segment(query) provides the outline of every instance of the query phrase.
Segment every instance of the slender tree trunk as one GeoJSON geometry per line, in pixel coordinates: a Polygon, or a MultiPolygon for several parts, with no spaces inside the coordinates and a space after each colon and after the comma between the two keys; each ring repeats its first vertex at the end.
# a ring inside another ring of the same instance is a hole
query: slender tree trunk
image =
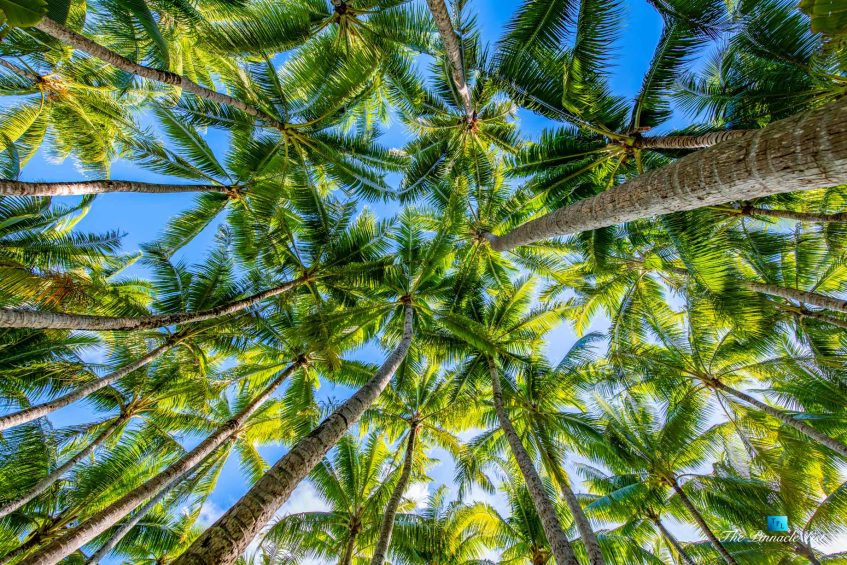
{"type": "Polygon", "coordinates": [[[709,527],[702,515],[693,504],[675,479],[670,481],[672,487],[679,497],[681,501],[702,531],[711,542],[714,547],[723,558],[727,565],[737,565],[737,563],[729,553],[709,527]]]}
{"type": "Polygon", "coordinates": [[[507,251],[519,246],[557,236],[563,236],[649,217],[782,193],[829,187],[847,183],[847,97],[824,106],[771,124],[739,139],[731,140],[686,156],[668,165],[641,175],[612,189],[549,213],[519,226],[503,236],[487,235],[495,251],[507,251]]]}
{"type": "Polygon", "coordinates": [[[821,308],[847,314],[847,300],[837,298],[814,292],[803,291],[771,284],[765,284],[753,282],[746,282],[744,285],[754,291],[821,308]]]}
{"type": "Polygon", "coordinates": [[[691,150],[696,149],[707,148],[725,141],[742,138],[756,130],[724,130],[726,131],[711,132],[699,135],[679,135],[648,137],[641,137],[636,139],[634,143],[634,147],[642,149],[691,150]]]}
{"type": "Polygon", "coordinates": [[[578,561],[557,517],[552,502],[548,497],[540,477],[535,468],[533,462],[521,441],[508,416],[503,403],[499,372],[493,359],[489,357],[488,361],[493,393],[493,399],[496,413],[500,424],[523,476],[537,512],[542,523],[544,532],[552,551],[554,557],[558,565],[578,565],[578,561]]]}
{"type": "Polygon", "coordinates": [[[302,362],[298,361],[290,365],[272,380],[243,410],[168,468],[125,495],[78,526],[22,562],[27,565],[53,565],[72,554],[87,543],[116,524],[146,500],[155,496],[174,482],[183,477],[225,442],[236,434],[249,418],[302,362]]]}
{"type": "Polygon", "coordinates": [[[344,553],[339,560],[339,565],[352,565],[352,561],[355,547],[356,535],[351,532],[346,543],[344,553]]]}
{"type": "Polygon", "coordinates": [[[411,477],[417,435],[419,430],[418,425],[410,427],[401,474],[388,502],[380,529],[377,544],[370,565],[382,565],[387,556],[396,515],[398,508],[411,477]]]}
{"type": "Polygon", "coordinates": [[[810,545],[800,540],[794,547],[794,551],[797,555],[802,557],[806,559],[813,565],[822,565],[820,561],[818,560],[814,550],[810,545]]]}
{"type": "Polygon", "coordinates": [[[101,180],[70,182],[27,182],[5,179],[0,179],[0,196],[72,196],[122,192],[167,194],[189,192],[206,192],[229,193],[236,191],[239,187],[220,185],[162,184],[132,181],[112,180],[101,180]]]}
{"type": "Polygon", "coordinates": [[[830,214],[818,213],[801,212],[785,210],[778,210],[761,208],[749,206],[745,206],[736,212],[746,215],[753,216],[765,216],[802,222],[815,223],[847,222],[847,212],[834,213],[830,214]]]}
{"type": "Polygon", "coordinates": [[[60,466],[50,473],[29,490],[26,494],[0,507],[0,518],[5,516],[17,510],[44,492],[67,472],[91,453],[100,445],[115,433],[123,424],[129,420],[129,416],[121,415],[86,446],[60,466]]]}
{"type": "Polygon", "coordinates": [[[690,557],[678,541],[664,525],[659,518],[653,519],[653,521],[660,531],[662,535],[670,544],[674,549],[681,560],[687,565],[697,565],[695,561],[690,557]]]}
{"type": "Polygon", "coordinates": [[[41,417],[46,416],[54,411],[67,406],[105,387],[110,385],[136,370],[140,369],[177,345],[175,341],[169,341],[156,348],[137,360],[99,379],[93,381],[68,394],[53,400],[0,417],[0,431],[29,422],[41,417]]]}
{"type": "Polygon", "coordinates": [[[847,330],[847,321],[836,318],[819,312],[802,309],[800,312],[790,311],[794,314],[801,317],[815,319],[840,328],[847,330]]]}
{"type": "Polygon", "coordinates": [[[0,327],[87,330],[105,331],[112,330],[141,330],[158,328],[174,325],[207,321],[245,310],[262,301],[279,295],[297,287],[310,278],[303,276],[276,287],[251,296],[199,312],[186,312],[136,317],[112,317],[25,310],[5,309],[0,308],[0,327]]]}
{"type": "Polygon", "coordinates": [[[753,406],[810,438],[834,451],[847,460],[847,445],[840,442],[822,433],[805,423],[795,419],[783,411],[772,407],[748,394],[728,386],[717,380],[712,380],[706,383],[753,406]]]}
{"type": "Polygon", "coordinates": [[[306,437],[301,440],[262,477],[241,500],[200,536],[172,565],[228,565],[236,561],[246,547],[290,495],[296,487],[372,404],[386,387],[404,359],[411,343],[413,332],[413,307],[407,302],[405,309],[403,336],[395,349],[383,364],[372,379],[339,407],[306,437]]]}
{"type": "Polygon", "coordinates": [[[155,69],[136,63],[54,21],[46,17],[34,27],[47,34],[74,48],[120,69],[147,79],[166,84],[176,86],[199,97],[220,104],[231,106],[248,114],[264,121],[270,126],[281,130],[285,130],[285,124],[254,106],[232,97],[201,86],[187,78],[172,72],[155,69]]]}
{"type": "Polygon", "coordinates": [[[556,462],[545,446],[542,455],[549,473],[555,478],[582,540],[591,565],[605,565],[605,561],[596,536],[586,515],[576,495],[570,485],[569,478],[556,462]]]}
{"type": "Polygon", "coordinates": [[[30,80],[36,84],[40,83],[42,79],[40,76],[16,65],[10,63],[4,59],[0,58],[0,66],[1,66],[23,78],[30,80]]]}
{"type": "Polygon", "coordinates": [[[445,0],[426,0],[444,45],[446,54],[452,70],[452,76],[462,100],[467,116],[471,117],[473,113],[473,108],[465,75],[463,52],[460,39],[453,28],[451,18],[445,0]]]}

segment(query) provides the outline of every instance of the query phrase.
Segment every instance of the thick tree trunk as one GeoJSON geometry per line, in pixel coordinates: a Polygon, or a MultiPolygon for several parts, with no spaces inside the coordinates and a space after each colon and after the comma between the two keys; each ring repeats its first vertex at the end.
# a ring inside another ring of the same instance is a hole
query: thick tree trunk
{"type": "Polygon", "coordinates": [[[138,64],[46,17],[34,27],[70,46],[120,69],[147,79],[166,84],[176,86],[199,97],[221,104],[231,106],[248,114],[264,121],[270,126],[281,130],[285,130],[285,124],[257,108],[242,101],[225,94],[220,93],[201,86],[187,78],[172,72],[155,69],[138,64]]]}
{"type": "Polygon", "coordinates": [[[743,392],[728,386],[717,380],[711,380],[707,384],[747,403],[753,406],[801,433],[832,450],[847,460],[847,445],[840,442],[822,433],[805,423],[795,419],[783,411],[772,407],[761,401],[743,392]]]}
{"type": "Polygon", "coordinates": [[[555,560],[558,565],[578,565],[578,561],[557,517],[552,502],[548,497],[540,477],[535,468],[533,462],[521,441],[509,418],[504,406],[499,372],[493,359],[488,359],[490,377],[492,382],[493,400],[496,412],[500,425],[523,476],[537,512],[541,520],[544,532],[552,551],[555,560]]]}
{"type": "Polygon", "coordinates": [[[413,464],[416,440],[419,429],[417,425],[410,427],[401,474],[388,502],[380,529],[377,544],[370,565],[382,565],[386,558],[392,534],[396,514],[403,495],[410,481],[413,464]]]}
{"type": "Polygon", "coordinates": [[[236,191],[239,187],[220,185],[162,184],[132,181],[112,180],[101,180],[70,182],[26,182],[7,179],[0,179],[0,196],[72,196],[123,192],[167,194],[189,192],[208,192],[229,193],[236,191]]]}
{"type": "Polygon", "coordinates": [[[709,527],[702,515],[693,504],[675,479],[670,481],[673,489],[677,494],[689,513],[712,544],[716,551],[720,554],[727,565],[737,565],[737,563],[729,553],[709,527]]]}
{"type": "Polygon", "coordinates": [[[672,534],[664,525],[659,518],[653,519],[653,521],[660,531],[662,535],[669,543],[673,547],[679,558],[685,565],[697,565],[691,557],[687,553],[676,538],[672,534]]]}
{"type": "Polygon", "coordinates": [[[783,210],[779,210],[760,208],[749,206],[745,206],[735,212],[751,216],[765,216],[802,222],[815,223],[847,222],[847,212],[834,213],[830,214],[802,212],[783,210]]]}
{"type": "Polygon", "coordinates": [[[746,282],[745,286],[756,292],[766,294],[825,309],[847,314],[847,300],[837,298],[813,292],[803,291],[776,285],[758,283],[754,282],[746,282]]]}
{"type": "Polygon", "coordinates": [[[634,147],[642,149],[667,150],[691,150],[711,147],[712,146],[725,141],[741,138],[757,130],[727,130],[725,131],[711,132],[699,135],[679,135],[648,137],[641,137],[636,139],[634,143],[634,147]]]}
{"type": "Polygon", "coordinates": [[[67,472],[91,453],[100,445],[115,433],[125,422],[129,420],[129,416],[121,415],[114,420],[110,425],[93,439],[89,444],[50,473],[24,495],[0,507],[0,518],[5,516],[17,510],[44,492],[67,472]]]}
{"type": "Polygon", "coordinates": [[[241,500],[200,536],[172,565],[228,565],[236,561],[246,547],[279,508],[288,498],[296,487],[372,404],[388,384],[405,357],[412,341],[413,329],[413,309],[411,304],[406,304],[403,335],[400,342],[372,379],[339,407],[306,437],[301,440],[262,477],[241,500]]]}
{"type": "Polygon", "coordinates": [[[251,296],[206,310],[197,312],[186,312],[136,317],[112,317],[25,310],[5,309],[0,308],[0,327],[87,330],[103,331],[116,330],[141,330],[158,328],[174,325],[206,321],[245,310],[262,301],[287,292],[308,280],[308,277],[301,277],[276,287],[251,296]]]}
{"type": "Polygon", "coordinates": [[[52,565],[59,562],[102,533],[112,527],[145,501],[156,495],[189,472],[225,442],[236,434],[249,418],[302,362],[298,361],[292,364],[275,377],[243,410],[164,471],[158,474],[65,534],[21,563],[28,565],[52,565]]]}
{"type": "Polygon", "coordinates": [[[465,75],[463,52],[460,39],[453,28],[449,11],[444,0],[426,0],[444,45],[446,54],[452,70],[452,76],[462,100],[467,116],[471,117],[473,113],[473,108],[465,75]]]}
{"type": "Polygon", "coordinates": [[[739,139],[728,141],[686,156],[669,165],[649,172],[600,194],[559,209],[519,226],[503,236],[488,235],[493,250],[507,251],[519,246],[557,236],[563,236],[649,217],[782,193],[830,187],[847,183],[847,97],[822,107],[776,122],[739,139]]]}
{"type": "Polygon", "coordinates": [[[103,388],[112,384],[127,375],[145,366],[177,345],[177,342],[169,341],[154,349],[144,356],[114,372],[93,381],[68,394],[53,400],[0,417],[0,431],[29,422],[41,417],[46,416],[54,411],[67,406],[103,388]]]}

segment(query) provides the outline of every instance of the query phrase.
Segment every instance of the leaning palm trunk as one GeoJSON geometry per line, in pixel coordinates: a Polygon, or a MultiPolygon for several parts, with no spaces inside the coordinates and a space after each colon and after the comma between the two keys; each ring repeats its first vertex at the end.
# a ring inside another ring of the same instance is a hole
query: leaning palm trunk
{"type": "Polygon", "coordinates": [[[250,416],[255,412],[292,372],[302,365],[303,361],[297,361],[289,366],[278,375],[239,413],[218,429],[197,446],[169,467],[82,523],[79,527],[71,530],[23,562],[28,565],[52,565],[71,555],[84,545],[116,524],[146,500],[155,496],[188,473],[240,430],[250,416]]]}
{"type": "Polygon", "coordinates": [[[697,565],[684,549],[679,542],[665,526],[661,521],[658,517],[653,520],[654,524],[658,527],[662,535],[674,549],[681,561],[686,565],[697,565]]]}
{"type": "Polygon", "coordinates": [[[758,283],[754,282],[748,282],[744,285],[757,292],[770,295],[821,308],[847,314],[847,301],[822,294],[814,292],[803,291],[776,285],[758,283]]]}
{"type": "Polygon", "coordinates": [[[722,142],[743,137],[756,130],[727,130],[725,131],[711,132],[699,135],[679,135],[648,137],[639,137],[634,142],[634,146],[641,149],[666,150],[688,150],[706,148],[722,142]]]}
{"type": "Polygon", "coordinates": [[[100,445],[115,433],[125,422],[129,420],[129,416],[121,415],[114,420],[108,427],[99,434],[86,446],[30,489],[26,494],[0,507],[0,518],[5,516],[17,510],[44,492],[67,472],[91,453],[100,445]]]}
{"type": "Polygon", "coordinates": [[[681,488],[675,478],[669,481],[672,487],[689,513],[712,544],[716,551],[720,554],[727,565],[737,565],[737,563],[709,527],[702,515],[681,488]]]}
{"type": "Polygon", "coordinates": [[[336,444],[348,430],[374,402],[386,387],[404,359],[412,341],[413,329],[413,307],[406,302],[403,335],[399,343],[371,380],[340,406],[306,437],[301,440],[283,457],[231,508],[214,524],[209,527],[172,565],[228,565],[236,561],[250,542],[291,494],[296,487],[336,444]]]}
{"type": "Polygon", "coordinates": [[[714,379],[709,381],[707,384],[741,400],[751,405],[819,443],[827,447],[847,460],[847,445],[840,442],[820,432],[814,428],[792,417],[784,411],[774,408],[755,398],[741,391],[735,389],[724,384],[718,380],[714,379]]]}
{"type": "Polygon", "coordinates": [[[181,184],[165,184],[115,180],[102,180],[67,182],[28,182],[6,179],[0,179],[0,196],[73,196],[124,192],[165,194],[191,192],[213,192],[230,194],[237,191],[238,187],[233,186],[209,184],[203,185],[181,184]]]}
{"type": "Polygon", "coordinates": [[[578,561],[557,517],[552,502],[548,497],[540,477],[535,468],[533,462],[521,441],[508,416],[503,403],[499,372],[493,359],[489,357],[488,362],[492,385],[494,406],[501,427],[523,476],[537,512],[541,520],[544,532],[552,551],[554,557],[558,565],[578,565],[578,561]]]}
{"type": "Polygon", "coordinates": [[[411,477],[417,433],[419,429],[417,425],[410,427],[401,474],[388,502],[380,529],[377,544],[370,565],[382,565],[387,555],[393,530],[396,514],[404,492],[407,487],[411,477]]]}
{"type": "Polygon", "coordinates": [[[345,545],[345,550],[343,554],[339,560],[338,565],[352,565],[356,539],[356,535],[351,532],[345,545]]]}
{"type": "Polygon", "coordinates": [[[0,417],[0,431],[29,422],[41,417],[46,416],[55,411],[76,402],[101,389],[112,384],[127,375],[147,365],[177,345],[177,340],[170,339],[162,345],[154,349],[139,359],[99,379],[93,381],[68,394],[56,399],[0,417]]]}
{"type": "Polygon", "coordinates": [[[752,216],[765,216],[802,222],[813,223],[847,222],[847,212],[833,213],[829,214],[823,213],[797,212],[798,211],[767,209],[749,206],[742,207],[744,208],[734,210],[735,213],[752,216]]]}
{"type": "Polygon", "coordinates": [[[153,81],[176,86],[199,97],[220,104],[231,106],[248,114],[264,121],[270,126],[281,130],[285,130],[285,124],[257,108],[233,97],[204,87],[181,75],[167,71],[155,69],[136,63],[56,22],[49,18],[45,17],[34,27],[72,47],[127,72],[153,81]]]}
{"type": "Polygon", "coordinates": [[[807,310],[808,309],[802,309],[798,311],[790,310],[787,311],[800,317],[814,319],[847,330],[847,320],[842,320],[832,316],[828,316],[820,312],[807,310]]]}
{"type": "Polygon", "coordinates": [[[439,31],[451,69],[451,73],[465,109],[466,114],[469,118],[474,114],[464,69],[464,58],[460,39],[454,30],[448,9],[444,0],[427,0],[428,6],[439,31]]]}
{"type": "Polygon", "coordinates": [[[307,281],[308,277],[303,276],[278,286],[242,299],[199,312],[185,312],[137,317],[119,317],[97,316],[11,309],[0,309],[0,327],[87,330],[101,331],[116,330],[141,330],[158,328],[174,325],[207,321],[245,310],[262,301],[285,293],[307,281]]]}
{"type": "Polygon", "coordinates": [[[503,236],[487,235],[495,251],[507,251],[519,246],[546,239],[619,224],[643,218],[783,193],[830,187],[847,183],[847,97],[823,107],[775,122],[749,135],[722,143],[686,156],[673,163],[639,176],[610,190],[556,210],[519,226],[503,236]]]}

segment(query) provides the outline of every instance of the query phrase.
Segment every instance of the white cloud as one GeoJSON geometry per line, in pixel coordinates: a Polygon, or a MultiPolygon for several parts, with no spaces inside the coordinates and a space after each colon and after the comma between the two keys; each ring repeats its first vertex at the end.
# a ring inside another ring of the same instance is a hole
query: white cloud
{"type": "Polygon", "coordinates": [[[206,528],[217,521],[223,514],[226,511],[209,499],[206,499],[203,505],[202,505],[198,519],[198,525],[204,528],[206,528]]]}
{"type": "Polygon", "coordinates": [[[428,484],[423,482],[414,482],[406,489],[405,498],[415,502],[416,506],[416,509],[422,509],[427,507],[429,492],[428,484]]]}

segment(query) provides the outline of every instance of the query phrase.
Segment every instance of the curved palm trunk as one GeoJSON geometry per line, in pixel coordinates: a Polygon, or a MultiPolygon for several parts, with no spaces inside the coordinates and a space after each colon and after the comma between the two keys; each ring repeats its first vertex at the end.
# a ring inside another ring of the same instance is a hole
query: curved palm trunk
{"type": "Polygon", "coordinates": [[[231,106],[266,122],[271,126],[280,130],[286,129],[284,124],[261,110],[231,96],[214,91],[204,87],[181,75],[167,71],[163,71],[138,64],[46,17],[33,27],[72,47],[127,72],[153,81],[176,86],[199,97],[220,104],[231,106]]]}
{"type": "Polygon", "coordinates": [[[446,54],[450,64],[453,78],[468,117],[474,115],[470,95],[465,76],[462,47],[459,37],[454,30],[448,9],[444,0],[426,0],[444,45],[446,54]]]}
{"type": "Polygon", "coordinates": [[[544,487],[531,459],[512,424],[504,407],[499,373],[493,359],[489,358],[488,361],[493,393],[493,399],[496,413],[502,429],[523,476],[537,512],[542,523],[544,532],[552,551],[554,557],[558,565],[578,565],[578,561],[557,517],[553,506],[545,491],[544,487]]]}
{"type": "Polygon", "coordinates": [[[755,407],[801,433],[832,450],[847,459],[847,445],[840,442],[822,433],[805,423],[795,419],[783,411],[772,407],[761,401],[743,392],[728,386],[717,380],[711,380],[708,384],[755,407]]]}
{"type": "Polygon", "coordinates": [[[413,329],[413,307],[407,302],[405,309],[403,336],[395,349],[379,369],[372,379],[339,407],[306,437],[301,440],[283,457],[228,511],[214,524],[205,531],[172,565],[227,565],[236,561],[246,547],[290,495],[297,486],[381,394],[404,359],[412,341],[413,329]]]}
{"type": "Polygon", "coordinates": [[[818,559],[813,548],[809,545],[801,541],[799,541],[794,547],[794,551],[797,555],[802,557],[808,560],[811,565],[822,565],[818,559]]]}
{"type": "Polygon", "coordinates": [[[782,298],[809,305],[842,313],[847,313],[847,301],[837,298],[814,292],[810,292],[793,289],[775,285],[752,282],[746,282],[745,285],[752,290],[761,293],[782,298]]]}
{"type": "Polygon", "coordinates": [[[168,468],[85,521],[78,527],[70,531],[22,562],[28,565],[52,565],[71,555],[81,547],[116,524],[146,500],[157,495],[184,476],[229,439],[235,435],[248,419],[267,399],[292,372],[303,363],[299,361],[290,365],[272,380],[243,410],[168,468]]]}
{"type": "Polygon", "coordinates": [[[206,192],[229,193],[236,191],[239,187],[220,185],[162,184],[131,181],[111,180],[102,180],[71,182],[26,182],[7,179],[0,179],[0,196],[70,196],[125,192],[136,193],[150,193],[165,194],[189,192],[206,192]]]}
{"type": "Polygon", "coordinates": [[[681,135],[640,137],[635,140],[634,147],[642,149],[646,149],[659,150],[663,149],[670,150],[689,150],[707,148],[725,141],[742,138],[756,130],[727,130],[725,131],[711,132],[699,135],[681,135]]]}
{"type": "Polygon", "coordinates": [[[338,565],[352,565],[352,561],[355,547],[356,535],[352,533],[349,536],[346,544],[344,553],[339,560],[338,565]]]}
{"type": "Polygon", "coordinates": [[[186,312],[136,317],[116,317],[69,314],[28,310],[0,309],[0,327],[87,330],[103,331],[114,330],[141,330],[159,328],[173,325],[206,321],[245,310],[262,301],[287,292],[305,282],[309,278],[304,276],[270,289],[242,299],[199,312],[186,312]]]}
{"type": "Polygon", "coordinates": [[[0,417],[0,431],[29,422],[44,416],[84,398],[93,393],[115,382],[150,363],[177,345],[177,341],[169,340],[164,344],[154,349],[142,357],[110,374],[95,380],[66,395],[50,401],[0,417]]]}
{"type": "Polygon", "coordinates": [[[681,488],[675,479],[670,481],[673,489],[675,491],[693,519],[695,520],[702,531],[711,542],[723,559],[729,565],[737,565],[737,563],[708,526],[703,517],[690,500],[681,488]]]}
{"type": "Polygon", "coordinates": [[[836,318],[832,316],[828,316],[819,312],[803,309],[798,312],[790,311],[794,314],[801,317],[815,319],[834,326],[847,330],[847,321],[836,318]]]}
{"type": "Polygon", "coordinates": [[[816,223],[847,222],[847,212],[824,214],[760,208],[750,206],[746,206],[738,211],[742,214],[752,216],[765,216],[802,222],[816,223]]]}
{"type": "Polygon", "coordinates": [[[396,514],[403,495],[407,487],[411,477],[416,440],[419,429],[417,426],[412,426],[409,431],[401,475],[394,489],[388,502],[380,529],[377,544],[370,565],[382,565],[387,556],[388,548],[390,544],[396,514]]]}
{"type": "Polygon", "coordinates": [[[739,200],[748,200],[775,194],[830,187],[847,183],[847,98],[843,98],[823,107],[775,122],[749,135],[722,143],[686,156],[671,164],[638,176],[612,189],[549,213],[519,226],[501,237],[488,234],[492,249],[504,252],[536,241],[629,222],[637,219],[717,205],[739,200]]]}
{"type": "Polygon", "coordinates": [[[68,471],[91,453],[100,445],[115,433],[131,417],[122,415],[99,434],[85,447],[40,481],[24,495],[0,507],[0,518],[5,516],[17,510],[44,492],[68,471]]]}
{"type": "Polygon", "coordinates": [[[659,518],[655,518],[653,521],[660,531],[662,535],[670,544],[674,549],[682,562],[688,565],[697,565],[684,549],[679,542],[664,525],[659,518]]]}

